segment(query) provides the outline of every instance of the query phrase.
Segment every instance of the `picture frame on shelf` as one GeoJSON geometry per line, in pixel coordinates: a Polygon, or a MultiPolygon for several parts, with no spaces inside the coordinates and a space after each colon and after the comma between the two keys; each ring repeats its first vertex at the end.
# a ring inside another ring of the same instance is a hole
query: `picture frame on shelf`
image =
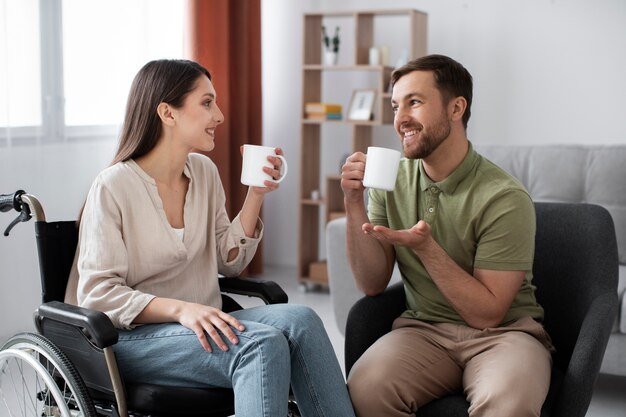
{"type": "Polygon", "coordinates": [[[348,111],[348,120],[355,121],[368,121],[373,119],[373,111],[376,95],[376,90],[372,89],[358,89],[353,92],[348,111]]]}

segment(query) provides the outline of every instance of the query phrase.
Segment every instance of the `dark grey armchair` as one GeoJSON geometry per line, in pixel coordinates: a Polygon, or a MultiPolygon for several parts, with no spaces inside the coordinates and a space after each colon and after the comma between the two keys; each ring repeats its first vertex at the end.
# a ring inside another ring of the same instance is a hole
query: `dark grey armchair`
{"type": "MultiPolygon", "coordinates": [[[[537,219],[535,258],[533,270],[538,300],[545,310],[545,326],[556,348],[553,358],[552,378],[549,393],[542,409],[541,417],[583,417],[587,411],[610,333],[617,311],[618,258],[614,224],[607,210],[597,205],[556,203],[535,203],[537,219]]],[[[392,322],[405,310],[404,286],[400,283],[390,286],[382,295],[361,298],[351,309],[347,321],[345,343],[345,364],[347,374],[356,361],[373,342],[390,330],[392,322]]],[[[429,403],[416,412],[417,417],[467,417],[469,405],[461,392],[429,403]]]]}

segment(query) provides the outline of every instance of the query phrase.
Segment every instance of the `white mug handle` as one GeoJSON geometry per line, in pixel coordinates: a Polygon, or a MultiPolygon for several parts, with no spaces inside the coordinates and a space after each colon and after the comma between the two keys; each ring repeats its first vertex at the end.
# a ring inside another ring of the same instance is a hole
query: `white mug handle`
{"type": "Polygon", "coordinates": [[[274,155],[282,160],[281,170],[281,175],[279,179],[277,180],[273,180],[273,182],[278,183],[282,182],[285,178],[287,174],[288,170],[288,165],[286,160],[283,156],[279,155],[274,155]]]}

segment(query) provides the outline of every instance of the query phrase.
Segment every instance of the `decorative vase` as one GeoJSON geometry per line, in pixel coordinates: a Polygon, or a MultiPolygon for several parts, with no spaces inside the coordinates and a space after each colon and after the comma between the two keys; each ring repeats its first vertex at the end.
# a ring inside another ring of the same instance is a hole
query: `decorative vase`
{"type": "Polygon", "coordinates": [[[325,65],[335,65],[337,64],[338,56],[338,52],[330,51],[326,50],[328,51],[324,51],[324,61],[325,65]]]}

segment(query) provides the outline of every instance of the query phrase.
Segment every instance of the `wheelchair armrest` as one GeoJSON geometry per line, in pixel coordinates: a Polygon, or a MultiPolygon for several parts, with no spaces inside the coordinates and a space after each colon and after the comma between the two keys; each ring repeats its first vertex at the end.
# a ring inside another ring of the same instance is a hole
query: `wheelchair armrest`
{"type": "Polygon", "coordinates": [[[269,281],[234,277],[232,278],[219,278],[219,285],[222,292],[244,295],[252,296],[260,298],[267,304],[288,303],[288,296],[280,286],[274,282],[269,281]]]}
{"type": "Polygon", "coordinates": [[[115,344],[118,340],[118,333],[108,316],[101,312],[80,307],[56,301],[51,301],[41,305],[37,311],[38,316],[70,325],[82,329],[86,329],[92,342],[98,347],[102,349],[115,344]]]}

